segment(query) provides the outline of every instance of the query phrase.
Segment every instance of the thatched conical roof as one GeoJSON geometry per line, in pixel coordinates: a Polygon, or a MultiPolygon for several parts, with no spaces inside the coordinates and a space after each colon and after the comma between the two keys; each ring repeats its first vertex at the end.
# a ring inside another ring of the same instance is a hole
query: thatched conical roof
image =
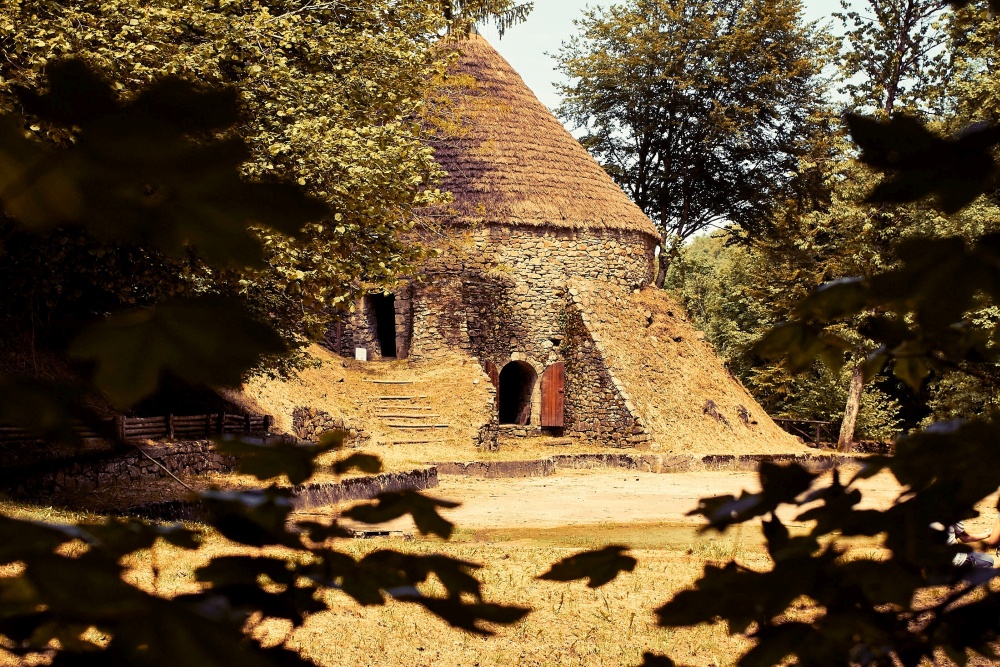
{"type": "Polygon", "coordinates": [[[473,35],[452,45],[461,53],[454,76],[476,79],[452,97],[462,128],[456,135],[434,141],[435,157],[448,174],[441,189],[453,192],[454,202],[447,211],[450,222],[491,223],[584,229],[605,228],[641,231],[658,238],[654,225],[527,87],[519,75],[481,36],[473,35]]]}

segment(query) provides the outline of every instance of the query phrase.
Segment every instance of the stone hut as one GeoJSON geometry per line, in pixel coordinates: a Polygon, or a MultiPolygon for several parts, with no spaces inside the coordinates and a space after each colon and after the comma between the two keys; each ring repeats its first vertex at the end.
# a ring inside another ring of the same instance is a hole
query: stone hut
{"type": "Polygon", "coordinates": [[[370,361],[388,357],[432,359],[446,351],[462,351],[475,358],[496,388],[496,419],[522,433],[543,431],[580,435],[623,446],[657,446],[660,439],[685,437],[686,430],[661,434],[655,424],[676,425],[688,418],[657,401],[656,393],[682,394],[691,407],[689,418],[711,429],[767,425],[765,437],[788,442],[741,386],[732,379],[674,305],[631,303],[640,298],[666,299],[651,287],[658,234],[653,224],[535,96],[505,60],[482,37],[474,36],[457,44],[461,54],[453,76],[470,82],[453,101],[464,128],[457,136],[434,143],[435,155],[448,174],[441,188],[454,194],[453,204],[425,213],[459,239],[423,265],[420,274],[390,294],[372,294],[360,299],[351,315],[331,328],[329,347],[352,358],[363,347],[370,361]],[[711,374],[645,387],[643,378],[629,379],[649,363],[666,367],[641,375],[672,374],[670,356],[683,358],[676,341],[702,346],[686,354],[710,358],[711,374]],[[659,351],[650,341],[662,342],[648,329],[658,316],[664,326],[684,328],[683,335],[663,335],[674,348],[659,351]],[[634,364],[627,359],[641,347],[647,355],[634,364]],[[629,313],[640,317],[636,325],[627,322],[629,313]],[[722,427],[712,411],[728,423],[722,427]]]}

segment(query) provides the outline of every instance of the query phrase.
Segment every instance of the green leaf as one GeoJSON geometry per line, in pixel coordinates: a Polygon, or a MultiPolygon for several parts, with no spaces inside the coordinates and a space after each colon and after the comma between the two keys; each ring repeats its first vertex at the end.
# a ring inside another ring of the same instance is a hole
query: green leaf
{"type": "Polygon", "coordinates": [[[767,358],[780,358],[793,374],[806,370],[820,357],[836,365],[843,364],[843,351],[850,349],[850,345],[839,337],[823,331],[816,326],[797,321],[790,321],[778,325],[768,331],[764,335],[752,348],[751,353],[767,358]]]}
{"type": "Polygon", "coordinates": [[[295,524],[299,530],[304,532],[309,540],[314,543],[322,544],[332,539],[339,539],[348,538],[352,536],[351,532],[341,527],[335,521],[328,524],[314,521],[300,521],[295,524]]]}
{"type": "Polygon", "coordinates": [[[3,212],[31,228],[49,227],[65,221],[77,219],[82,214],[83,198],[71,172],[66,167],[66,157],[24,137],[22,124],[10,116],[0,116],[0,202],[3,212]]]}
{"type": "Polygon", "coordinates": [[[759,473],[762,489],[761,493],[749,493],[744,491],[739,497],[728,495],[701,499],[697,508],[688,513],[688,515],[703,515],[709,522],[702,530],[711,528],[719,530],[723,530],[731,525],[741,523],[753,518],[773,513],[780,504],[794,502],[797,497],[809,489],[818,475],[808,471],[798,464],[782,465],[765,462],[760,465],[759,473]]]}
{"type": "Polygon", "coordinates": [[[908,356],[904,357],[896,357],[894,361],[893,370],[893,374],[908,385],[913,391],[918,392],[921,390],[924,381],[930,373],[930,367],[928,361],[921,357],[908,356]]]}
{"type": "Polygon", "coordinates": [[[580,553],[563,559],[552,565],[549,571],[539,576],[538,579],[554,581],[570,581],[587,578],[587,587],[596,588],[608,583],[613,580],[622,572],[632,572],[637,564],[636,559],[631,556],[623,554],[629,547],[617,545],[610,545],[598,550],[580,553]]]}
{"type": "Polygon", "coordinates": [[[863,361],[861,367],[865,383],[871,381],[885,366],[891,358],[886,352],[885,347],[883,345],[873,352],[863,361]]]}
{"type": "Polygon", "coordinates": [[[654,654],[650,652],[645,652],[643,655],[643,662],[637,667],[675,667],[676,663],[667,657],[662,655],[654,654]]]}
{"type": "Polygon", "coordinates": [[[77,387],[38,379],[5,377],[0,374],[0,424],[7,426],[17,426],[25,429],[48,441],[77,446],[83,444],[79,427],[85,427],[98,435],[113,436],[111,426],[86,406],[83,391],[77,387]]]}
{"type": "Polygon", "coordinates": [[[318,221],[330,213],[327,205],[287,183],[250,183],[241,179],[240,167],[251,156],[242,138],[210,142],[198,141],[192,135],[225,128],[239,120],[236,90],[201,91],[191,82],[171,77],[157,82],[126,103],[115,102],[108,86],[78,60],[52,64],[49,69],[49,91],[42,96],[26,91],[21,96],[27,109],[49,122],[77,127],[74,144],[59,152],[48,151],[25,139],[8,122],[0,130],[0,197],[8,213],[30,227],[45,228],[76,222],[102,238],[152,244],[169,254],[182,257],[191,247],[205,260],[248,266],[263,266],[260,241],[248,228],[256,225],[295,235],[306,223],[318,221]]]}
{"type": "Polygon", "coordinates": [[[814,290],[804,299],[797,304],[793,311],[796,316],[804,318],[812,318],[821,322],[826,322],[855,315],[864,310],[868,302],[868,289],[863,279],[859,277],[852,277],[832,281],[822,284],[814,290]]]}
{"type": "Polygon", "coordinates": [[[169,301],[153,308],[122,313],[91,325],[70,345],[70,355],[78,359],[95,361],[98,366],[94,384],[118,406],[126,407],[155,391],[162,373],[170,372],[190,383],[229,386],[237,385],[245,373],[265,355],[278,354],[286,350],[283,341],[270,327],[251,318],[236,302],[219,297],[199,297],[169,301]]]}
{"type": "Polygon", "coordinates": [[[341,516],[370,524],[384,523],[406,515],[411,515],[418,530],[423,534],[434,534],[446,539],[450,538],[454,525],[440,516],[437,511],[438,508],[453,508],[459,506],[459,503],[433,498],[414,491],[401,491],[380,494],[375,504],[356,505],[345,511],[341,516]]]}
{"type": "Polygon", "coordinates": [[[207,511],[210,525],[219,531],[224,537],[250,546],[259,547],[271,545],[283,545],[297,548],[301,545],[298,537],[286,529],[288,517],[293,508],[289,491],[273,488],[262,491],[206,491],[198,494],[207,511]]]}
{"type": "Polygon", "coordinates": [[[27,560],[35,556],[50,554],[63,544],[75,540],[89,542],[94,541],[85,528],[71,525],[53,524],[31,521],[20,520],[0,515],[0,564],[7,564],[18,561],[27,560]]]}

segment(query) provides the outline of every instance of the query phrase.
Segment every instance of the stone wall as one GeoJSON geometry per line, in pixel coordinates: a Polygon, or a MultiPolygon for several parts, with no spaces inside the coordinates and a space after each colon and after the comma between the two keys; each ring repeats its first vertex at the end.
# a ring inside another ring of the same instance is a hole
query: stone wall
{"type": "Polygon", "coordinates": [[[308,407],[294,408],[292,415],[293,435],[302,440],[317,442],[322,434],[328,431],[340,430],[348,432],[349,437],[345,443],[346,446],[358,447],[363,446],[371,439],[365,430],[352,426],[340,418],[334,417],[327,412],[308,407]]]}
{"type": "Polygon", "coordinates": [[[618,387],[586,325],[582,310],[574,304],[567,307],[566,339],[563,345],[566,362],[565,413],[565,432],[614,446],[624,447],[635,446],[648,440],[642,425],[636,417],[623,391],[618,387]]]}
{"type": "Polygon", "coordinates": [[[175,475],[214,472],[231,472],[235,467],[237,458],[218,453],[210,441],[191,441],[159,446],[139,445],[142,453],[135,448],[113,453],[108,452],[108,457],[89,461],[75,461],[68,460],[61,464],[52,461],[50,469],[37,475],[29,475],[19,480],[17,484],[3,491],[19,498],[61,497],[81,492],[89,492],[105,486],[154,479],[163,479],[169,476],[163,467],[175,475]],[[162,467],[151,461],[148,457],[155,459],[162,467]]]}
{"type": "Polygon", "coordinates": [[[440,475],[453,475],[486,478],[517,478],[555,475],[562,469],[621,469],[662,474],[721,470],[744,471],[756,471],[764,461],[781,465],[798,464],[814,473],[846,466],[864,465],[865,456],[813,453],[795,454],[707,455],[672,455],[628,453],[618,454],[564,454],[536,460],[508,461],[440,462],[433,464],[440,475]]]}
{"type": "MultiPolygon", "coordinates": [[[[351,501],[372,499],[383,493],[411,490],[424,490],[438,486],[438,470],[432,466],[425,468],[344,479],[338,482],[326,483],[303,484],[292,489],[292,505],[297,510],[310,509],[351,501]]],[[[204,509],[198,502],[171,500],[134,506],[122,513],[156,520],[179,521],[197,521],[204,519],[204,509]]]]}
{"type": "Polygon", "coordinates": [[[333,505],[341,502],[372,499],[384,493],[433,488],[438,486],[438,470],[433,466],[407,471],[392,472],[360,477],[353,477],[330,483],[310,483],[294,487],[292,502],[296,510],[300,510],[333,505]]]}
{"type": "MultiPolygon", "coordinates": [[[[377,360],[382,358],[381,349],[378,338],[377,321],[375,310],[372,304],[372,295],[367,295],[358,299],[354,304],[355,311],[341,314],[333,320],[328,328],[325,338],[326,347],[339,354],[351,358],[355,357],[355,348],[366,348],[368,360],[377,360]]],[[[396,358],[405,358],[409,355],[413,328],[413,316],[412,285],[405,284],[391,293],[394,297],[394,322],[396,334],[396,358]]]]}
{"type": "MultiPolygon", "coordinates": [[[[488,225],[470,232],[470,239],[464,250],[450,250],[422,265],[420,277],[395,291],[398,313],[397,334],[413,356],[430,357],[447,349],[466,349],[481,358],[507,362],[515,352],[545,367],[560,331],[568,278],[581,277],[604,280],[632,288],[650,283],[654,274],[653,253],[656,241],[642,232],[604,229],[578,230],[523,226],[488,225]]],[[[363,298],[352,313],[344,316],[339,343],[327,337],[332,349],[353,356],[353,347],[368,347],[370,359],[377,358],[377,344],[363,298]]]]}
{"type": "MultiPolygon", "coordinates": [[[[583,392],[574,405],[573,430],[585,436],[606,438],[611,432],[623,446],[631,444],[627,439],[642,436],[614,400],[614,391],[602,387],[596,394],[592,382],[600,373],[601,360],[580,349],[567,350],[569,280],[576,277],[601,280],[627,290],[649,284],[654,276],[654,250],[657,240],[642,232],[606,229],[559,229],[525,226],[489,225],[469,231],[465,248],[449,250],[423,264],[420,276],[396,291],[396,304],[406,304],[408,315],[399,318],[397,326],[398,346],[405,347],[412,358],[432,358],[450,350],[462,350],[502,370],[510,362],[523,362],[533,367],[537,379],[532,390],[530,426],[537,426],[541,403],[537,380],[551,364],[574,358],[574,367],[567,366],[567,384],[583,392]],[[570,378],[575,371],[586,372],[585,376],[570,378]]],[[[374,329],[362,301],[344,321],[333,347],[342,354],[353,356],[354,347],[366,347],[370,359],[378,359],[374,329]]]]}

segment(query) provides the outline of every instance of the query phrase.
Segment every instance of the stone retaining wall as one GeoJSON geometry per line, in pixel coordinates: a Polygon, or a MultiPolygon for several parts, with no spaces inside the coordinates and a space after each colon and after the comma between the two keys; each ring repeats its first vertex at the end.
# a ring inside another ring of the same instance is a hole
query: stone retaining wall
{"type": "Polygon", "coordinates": [[[513,461],[438,462],[433,464],[441,475],[457,475],[487,478],[513,478],[554,475],[560,469],[591,469],[614,468],[656,473],[676,473],[715,470],[756,471],[762,462],[784,464],[797,463],[814,472],[836,468],[842,465],[863,464],[866,457],[829,454],[806,453],[802,454],[704,455],[687,456],[681,455],[595,453],[591,454],[565,454],[537,460],[513,461]]]}
{"type": "MultiPolygon", "coordinates": [[[[438,470],[432,466],[426,468],[345,479],[338,482],[305,484],[292,488],[292,503],[295,510],[311,509],[345,502],[372,499],[383,493],[410,490],[424,490],[438,486],[438,470]]],[[[131,507],[122,514],[156,520],[173,521],[204,521],[204,510],[198,502],[172,500],[131,507]]]]}
{"type": "Polygon", "coordinates": [[[454,462],[437,463],[433,464],[439,473],[443,475],[458,475],[485,478],[518,478],[542,476],[549,476],[555,474],[557,466],[555,460],[551,459],[516,461],[494,461],[454,462]]]}
{"type": "Polygon", "coordinates": [[[364,500],[372,499],[383,493],[411,490],[423,490],[438,486],[438,468],[431,466],[426,468],[351,478],[331,483],[314,483],[297,486],[293,490],[293,505],[296,510],[327,506],[347,501],[364,500]]]}
{"type": "Polygon", "coordinates": [[[365,430],[353,427],[342,419],[334,417],[325,411],[307,407],[294,408],[292,415],[293,433],[297,438],[313,442],[317,442],[322,434],[329,431],[340,430],[348,432],[349,436],[345,444],[348,446],[361,447],[369,441],[370,437],[365,430]]]}
{"type": "Polygon", "coordinates": [[[176,475],[215,472],[231,472],[235,467],[237,458],[218,453],[210,441],[191,441],[165,445],[137,445],[137,449],[128,449],[112,455],[108,458],[85,462],[68,460],[64,463],[52,462],[52,468],[43,473],[18,480],[18,485],[2,490],[17,498],[45,497],[93,491],[102,486],[169,477],[163,466],[176,475]],[[146,455],[160,463],[162,467],[149,460],[146,455]]]}

